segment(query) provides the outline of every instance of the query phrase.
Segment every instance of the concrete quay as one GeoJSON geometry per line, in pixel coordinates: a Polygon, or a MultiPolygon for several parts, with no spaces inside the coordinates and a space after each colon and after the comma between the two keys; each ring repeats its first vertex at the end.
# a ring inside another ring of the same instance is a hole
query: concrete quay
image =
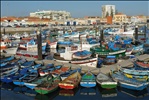
{"type": "MultiPolygon", "coordinates": [[[[38,27],[21,27],[17,28],[11,27],[5,27],[5,31],[6,33],[13,32],[30,32],[38,29],[38,27]]],[[[89,26],[86,25],[82,26],[56,26],[46,27],[42,27],[42,29],[49,29],[47,28],[54,29],[61,29],[66,28],[67,29],[71,27],[72,28],[76,28],[77,30],[87,28],[93,28],[94,26],[93,25],[89,26]]],[[[121,26],[119,25],[113,25],[115,26],[111,25],[104,25],[104,28],[111,27],[116,27],[114,28],[119,27],[121,26]]],[[[4,27],[1,27],[1,33],[5,32],[4,31],[4,27]]]]}
{"type": "MultiPolygon", "coordinates": [[[[29,32],[34,31],[38,29],[38,27],[22,27],[16,28],[10,27],[6,27],[5,29],[5,33],[9,33],[20,32],[29,32]]],[[[1,27],[1,33],[4,33],[4,27],[1,27]]],[[[47,29],[49,27],[44,27],[41,29],[47,29]]]]}
{"type": "MultiPolygon", "coordinates": [[[[46,65],[50,63],[52,63],[56,65],[63,65],[67,67],[67,66],[71,66],[71,69],[75,69],[81,67],[82,69],[82,73],[84,73],[88,71],[89,70],[90,70],[96,75],[100,72],[107,74],[109,74],[109,73],[112,68],[112,70],[116,70],[120,67],[119,66],[130,68],[134,67],[133,66],[133,61],[137,59],[147,61],[149,60],[149,54],[144,54],[142,55],[141,55],[135,58],[126,60],[122,60],[122,61],[112,65],[107,65],[107,66],[105,65],[100,68],[95,68],[87,66],[81,66],[73,64],[67,63],[63,63],[52,60],[40,60],[33,58],[29,57],[25,57],[14,55],[16,59],[22,58],[26,58],[28,61],[32,60],[36,61],[34,62],[38,64],[40,63],[46,65]]],[[[1,55],[5,56],[6,57],[11,56],[13,55],[7,54],[2,53],[1,55]]]]}
{"type": "MultiPolygon", "coordinates": [[[[38,27],[21,27],[17,28],[13,27],[5,27],[5,31],[6,33],[17,32],[29,32],[39,29],[38,27]]],[[[72,28],[76,28],[77,30],[87,28],[94,28],[94,26],[92,25],[79,25],[81,26],[78,25],[76,26],[54,26],[46,27],[42,27],[42,29],[50,29],[48,28],[53,29],[57,29],[70,28],[71,27],[72,28]]],[[[110,28],[108,27],[115,28],[119,28],[122,26],[120,25],[102,25],[103,28],[110,28]]],[[[1,33],[5,32],[4,31],[4,27],[1,27],[1,33]]],[[[145,24],[138,24],[139,27],[143,26],[145,24]]],[[[100,25],[97,25],[97,27],[100,27],[100,25]]],[[[129,25],[128,26],[129,28],[129,25]]],[[[149,26],[148,27],[149,29],[149,26]]]]}

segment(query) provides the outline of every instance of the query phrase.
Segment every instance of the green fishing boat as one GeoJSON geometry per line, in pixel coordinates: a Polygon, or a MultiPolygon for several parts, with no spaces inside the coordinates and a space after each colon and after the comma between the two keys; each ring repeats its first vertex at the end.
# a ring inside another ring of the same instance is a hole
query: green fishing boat
{"type": "Polygon", "coordinates": [[[117,82],[115,82],[109,77],[105,74],[101,73],[100,72],[97,76],[96,80],[97,82],[101,87],[101,88],[108,89],[116,88],[117,86],[117,82]]]}
{"type": "Polygon", "coordinates": [[[90,48],[90,51],[94,54],[98,54],[98,56],[102,57],[111,56],[112,55],[116,57],[117,58],[124,57],[125,55],[126,50],[125,49],[121,49],[117,50],[110,49],[107,47],[101,46],[103,47],[97,46],[93,46],[95,47],[90,48]]]}
{"type": "Polygon", "coordinates": [[[61,80],[60,76],[54,77],[53,78],[51,74],[47,79],[48,80],[44,82],[36,87],[35,86],[35,91],[40,94],[47,94],[53,92],[58,89],[58,84],[61,80]]]}
{"type": "Polygon", "coordinates": [[[83,75],[81,80],[80,85],[83,87],[95,87],[96,85],[96,79],[94,74],[89,71],[83,75]]]}

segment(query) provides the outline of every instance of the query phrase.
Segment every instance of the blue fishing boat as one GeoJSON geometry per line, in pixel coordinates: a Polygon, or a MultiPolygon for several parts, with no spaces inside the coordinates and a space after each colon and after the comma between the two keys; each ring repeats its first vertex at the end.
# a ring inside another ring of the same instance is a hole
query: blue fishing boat
{"type": "Polygon", "coordinates": [[[80,85],[83,87],[95,87],[96,85],[96,79],[94,74],[89,71],[83,75],[81,80],[80,85]]]}
{"type": "Polygon", "coordinates": [[[81,50],[83,51],[78,51],[73,53],[72,58],[80,59],[84,59],[90,57],[92,53],[86,50],[81,50]]]}
{"type": "Polygon", "coordinates": [[[143,52],[145,50],[143,48],[144,44],[141,44],[137,46],[134,45],[133,47],[133,51],[131,52],[135,53],[139,52],[143,52]]]}
{"type": "Polygon", "coordinates": [[[14,60],[15,57],[13,56],[8,57],[3,59],[2,58],[0,62],[2,63],[5,62],[10,62],[8,61],[14,60]]]}
{"type": "Polygon", "coordinates": [[[3,67],[7,65],[8,63],[9,62],[4,62],[0,64],[0,67],[3,67]]]}
{"type": "Polygon", "coordinates": [[[15,64],[8,64],[4,66],[0,69],[1,73],[6,71],[9,70],[13,69],[15,65],[16,66],[18,65],[15,64]]]}
{"type": "Polygon", "coordinates": [[[12,81],[17,79],[22,75],[19,74],[17,75],[13,75],[2,77],[1,80],[2,82],[9,83],[14,82],[12,81]]]}
{"type": "Polygon", "coordinates": [[[113,79],[113,80],[118,82],[120,87],[121,87],[134,90],[142,90],[146,88],[147,88],[147,87],[149,83],[147,82],[145,82],[139,81],[133,78],[132,79],[128,78],[121,73],[122,72],[111,71],[111,73],[110,74],[113,79]]]}
{"type": "Polygon", "coordinates": [[[137,68],[137,69],[141,68],[139,69],[149,70],[149,61],[140,61],[138,60],[134,62],[134,64],[137,68]]]}
{"type": "Polygon", "coordinates": [[[38,64],[34,65],[28,68],[28,71],[31,72],[37,73],[38,68],[41,68],[42,66],[42,64],[38,64]]]}
{"type": "Polygon", "coordinates": [[[120,68],[120,71],[126,74],[136,75],[141,76],[148,76],[149,74],[149,70],[137,70],[134,68],[128,69],[124,68],[120,68]]]}
{"type": "Polygon", "coordinates": [[[37,78],[31,82],[27,83],[29,82],[25,82],[24,85],[29,88],[32,89],[33,89],[37,86],[45,82],[46,81],[47,81],[48,76],[45,76],[37,78]]]}
{"type": "Polygon", "coordinates": [[[59,47],[64,47],[73,45],[73,42],[69,41],[58,41],[57,44],[59,47]]]}
{"type": "Polygon", "coordinates": [[[19,71],[9,76],[1,77],[1,81],[6,83],[10,83],[14,81],[12,80],[16,80],[23,76],[23,75],[27,73],[28,69],[27,71],[27,68],[22,68],[24,69],[17,70],[19,71]]]}
{"type": "Polygon", "coordinates": [[[104,58],[103,63],[105,65],[109,65],[117,63],[117,61],[116,56],[106,56],[108,57],[104,58]]]}
{"type": "Polygon", "coordinates": [[[38,73],[26,73],[26,74],[19,78],[20,79],[14,80],[13,79],[13,83],[16,85],[18,85],[23,86],[24,84],[24,83],[28,82],[28,83],[33,81],[34,80],[38,77],[38,73]]]}
{"type": "Polygon", "coordinates": [[[98,59],[97,68],[101,68],[101,67],[103,63],[103,59],[100,58],[98,59]]]}
{"type": "Polygon", "coordinates": [[[28,61],[24,58],[20,58],[17,62],[18,64],[22,64],[28,61]]]}
{"type": "Polygon", "coordinates": [[[54,64],[49,64],[45,66],[44,66],[41,68],[39,68],[39,71],[38,71],[40,75],[40,76],[44,76],[49,74],[53,71],[57,69],[59,69],[63,66],[61,65],[54,66],[54,64]]]}
{"type": "Polygon", "coordinates": [[[15,65],[11,68],[7,68],[6,70],[6,68],[2,70],[1,68],[1,74],[0,72],[1,78],[15,74],[19,69],[19,67],[15,65]]]}
{"type": "Polygon", "coordinates": [[[31,66],[34,65],[34,61],[28,61],[20,65],[22,69],[23,68],[26,68],[31,66]]]}

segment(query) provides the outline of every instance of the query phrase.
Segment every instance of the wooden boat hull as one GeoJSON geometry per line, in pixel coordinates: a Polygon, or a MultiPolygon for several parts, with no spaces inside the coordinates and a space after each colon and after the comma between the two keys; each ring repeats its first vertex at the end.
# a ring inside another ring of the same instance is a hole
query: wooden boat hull
{"type": "Polygon", "coordinates": [[[89,71],[85,73],[82,77],[80,84],[82,87],[95,87],[96,85],[96,79],[94,74],[89,71]]]}
{"type": "Polygon", "coordinates": [[[135,65],[142,68],[146,68],[149,69],[149,63],[147,64],[146,64],[142,62],[137,61],[133,63],[135,64],[135,65]]]}
{"type": "Polygon", "coordinates": [[[47,94],[53,92],[59,88],[57,87],[51,90],[43,89],[45,88],[40,89],[36,88],[35,91],[40,94],[47,94]]]}
{"type": "Polygon", "coordinates": [[[116,58],[122,57],[125,56],[126,50],[112,51],[110,51],[105,48],[101,49],[102,48],[94,48],[94,47],[90,49],[91,52],[95,54],[97,54],[101,57],[104,57],[112,55],[116,56],[116,58]],[[98,51],[98,49],[99,49],[99,50],[98,51]]]}
{"type": "Polygon", "coordinates": [[[96,82],[100,85],[101,88],[106,89],[110,89],[118,87],[117,86],[117,82],[115,82],[108,76],[107,75],[100,72],[97,76],[96,78],[96,82]]]}
{"type": "Polygon", "coordinates": [[[92,55],[91,54],[89,55],[80,57],[82,56],[79,56],[73,55],[73,58],[79,59],[83,59],[88,58],[92,55]]]}
{"type": "Polygon", "coordinates": [[[96,86],[96,82],[80,82],[80,84],[82,87],[86,87],[90,88],[91,87],[95,87],[96,86]]]}
{"type": "Polygon", "coordinates": [[[123,74],[127,77],[130,78],[134,78],[138,80],[139,81],[147,81],[149,78],[149,76],[139,76],[128,74],[123,74]]]}
{"type": "Polygon", "coordinates": [[[143,43],[142,45],[136,46],[134,47],[132,53],[136,53],[142,51],[143,51],[143,43]]]}
{"type": "Polygon", "coordinates": [[[79,72],[77,72],[69,76],[61,82],[59,83],[59,87],[65,89],[73,89],[77,87],[78,87],[79,84],[81,80],[81,76],[79,72]]]}
{"type": "Polygon", "coordinates": [[[74,60],[70,61],[64,60],[53,59],[59,62],[64,62],[73,64],[77,64],[81,66],[85,66],[96,67],[97,65],[97,58],[89,58],[91,59],[84,60],[72,61],[74,60]]]}
{"type": "Polygon", "coordinates": [[[107,89],[112,89],[117,87],[117,82],[98,82],[97,80],[97,83],[102,87],[100,88],[107,89]]]}
{"type": "Polygon", "coordinates": [[[113,80],[118,81],[120,87],[121,87],[134,90],[141,90],[145,89],[148,85],[149,83],[147,82],[140,82],[133,78],[134,79],[130,79],[126,77],[121,73],[119,72],[112,72],[110,73],[113,79],[113,80]]]}
{"type": "Polygon", "coordinates": [[[118,87],[117,86],[117,84],[103,84],[105,83],[101,84],[101,87],[106,89],[110,89],[118,87]]]}
{"type": "Polygon", "coordinates": [[[21,75],[16,75],[18,76],[12,75],[10,76],[1,78],[1,81],[6,83],[10,83],[14,81],[12,80],[15,80],[19,78],[20,78],[21,75]]]}
{"type": "Polygon", "coordinates": [[[120,82],[120,86],[124,88],[135,90],[141,90],[145,89],[148,85],[146,82],[146,84],[142,84],[137,86],[135,85],[122,82],[120,82]]]}
{"type": "Polygon", "coordinates": [[[7,46],[1,46],[0,48],[3,49],[7,49],[7,46]]]}
{"type": "Polygon", "coordinates": [[[13,82],[15,85],[24,86],[24,82],[18,81],[13,81],[13,82]]]}
{"type": "Polygon", "coordinates": [[[149,70],[142,70],[128,69],[124,69],[122,68],[119,70],[125,74],[129,74],[139,76],[148,76],[149,74],[149,70]]]}
{"type": "Polygon", "coordinates": [[[59,83],[59,87],[65,89],[74,89],[76,86],[68,84],[63,84],[59,83]]]}

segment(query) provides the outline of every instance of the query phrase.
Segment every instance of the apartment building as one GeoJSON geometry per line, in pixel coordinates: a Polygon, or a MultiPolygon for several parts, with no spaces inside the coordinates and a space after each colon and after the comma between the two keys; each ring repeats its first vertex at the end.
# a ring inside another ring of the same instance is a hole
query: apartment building
{"type": "Polygon", "coordinates": [[[43,18],[47,18],[53,20],[58,20],[67,19],[71,18],[71,16],[70,12],[62,11],[55,11],[51,10],[47,11],[42,10],[44,11],[39,11],[31,13],[30,12],[30,17],[37,17],[42,19],[43,18]]]}
{"type": "Polygon", "coordinates": [[[116,11],[115,10],[115,5],[103,5],[102,8],[102,18],[106,18],[108,16],[112,16],[113,17],[114,16],[116,11]]]}

